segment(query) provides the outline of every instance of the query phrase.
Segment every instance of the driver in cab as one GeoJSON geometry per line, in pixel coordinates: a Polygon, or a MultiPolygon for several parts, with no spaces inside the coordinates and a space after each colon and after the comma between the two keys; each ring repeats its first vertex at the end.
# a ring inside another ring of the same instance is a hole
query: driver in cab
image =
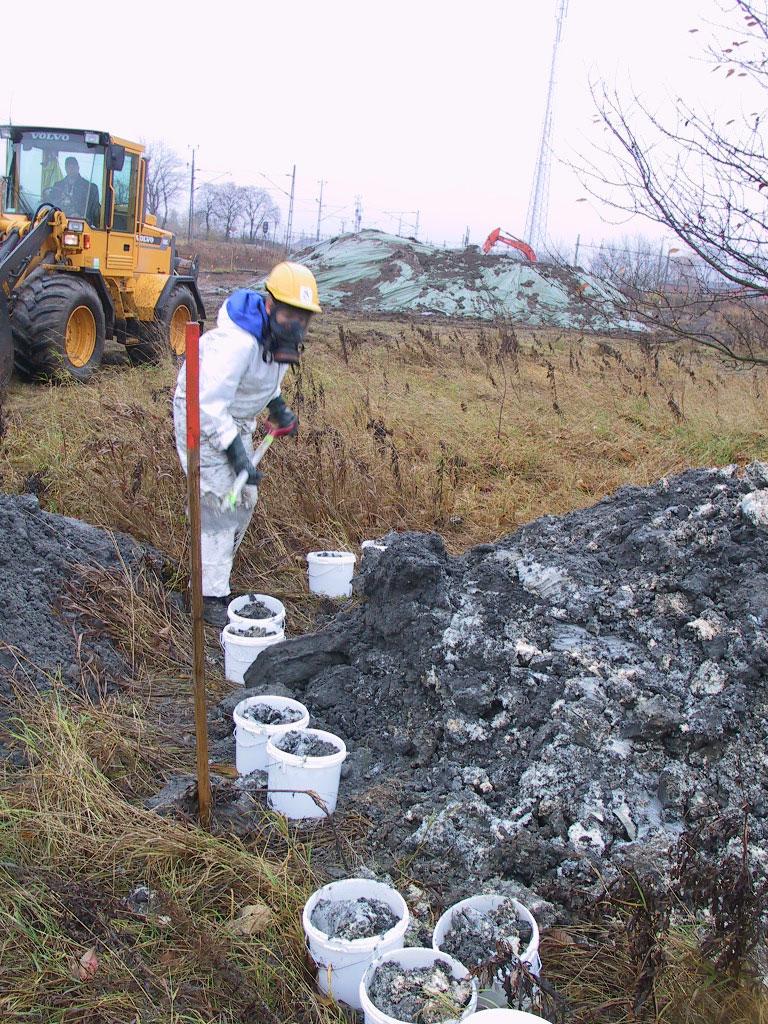
{"type": "Polygon", "coordinates": [[[65,176],[50,188],[47,199],[62,210],[69,217],[84,217],[91,226],[98,226],[100,218],[100,206],[98,187],[81,176],[78,161],[74,156],[69,156],[65,161],[65,176]]]}

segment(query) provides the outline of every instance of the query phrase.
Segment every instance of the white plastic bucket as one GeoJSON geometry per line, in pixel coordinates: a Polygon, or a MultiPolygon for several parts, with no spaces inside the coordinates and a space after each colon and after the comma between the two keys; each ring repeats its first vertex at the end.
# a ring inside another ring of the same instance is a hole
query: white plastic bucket
{"type": "Polygon", "coordinates": [[[373,958],[387,951],[402,948],[410,917],[405,901],[397,891],[384,883],[360,878],[351,878],[330,883],[317,890],[306,903],[303,913],[303,925],[311,956],[317,967],[317,983],[321,992],[356,1009],[361,1009],[359,992],[362,976],[373,958]],[[354,900],[362,898],[379,900],[391,908],[400,918],[397,924],[381,935],[353,940],[329,937],[312,924],[311,916],[319,900],[335,901],[354,900]]]}
{"type": "Polygon", "coordinates": [[[274,695],[261,695],[247,698],[236,705],[233,712],[233,719],[235,726],[236,754],[236,765],[239,775],[247,775],[257,770],[266,771],[267,765],[266,743],[269,737],[294,729],[305,729],[309,723],[309,713],[306,707],[296,700],[274,695]],[[279,710],[289,708],[301,713],[301,718],[291,723],[270,725],[256,722],[252,719],[243,717],[243,712],[249,707],[257,704],[266,704],[279,710]]]}
{"type": "MultiPolygon", "coordinates": [[[[468,976],[469,972],[465,966],[447,954],[424,948],[407,948],[384,953],[376,957],[367,968],[361,980],[359,992],[360,1005],[364,1013],[364,1024],[403,1024],[401,1022],[378,1009],[368,997],[368,988],[374,972],[380,964],[391,961],[406,969],[430,967],[439,959],[447,962],[450,966],[453,977],[460,980],[468,976]]],[[[477,980],[472,979],[472,994],[469,1002],[460,1019],[466,1020],[475,1012],[478,995],[477,980]]]]}
{"type": "Polygon", "coordinates": [[[313,593],[333,597],[345,597],[350,596],[352,591],[351,583],[356,557],[352,552],[340,551],[317,551],[307,554],[309,590],[313,593]]]}
{"type": "MultiPolygon", "coordinates": [[[[442,942],[450,928],[454,913],[469,908],[484,913],[495,909],[507,901],[507,897],[496,895],[477,895],[458,902],[447,909],[438,920],[434,928],[432,945],[435,950],[440,950],[442,942]]],[[[511,901],[519,918],[531,926],[532,936],[528,946],[522,951],[520,958],[532,974],[538,977],[542,967],[539,951],[540,936],[538,926],[532,914],[523,904],[513,898],[511,901]]],[[[481,1003],[485,1000],[493,1002],[497,996],[502,995],[504,1003],[503,977],[498,971],[491,988],[481,991],[481,1003]]]]}
{"type": "Polygon", "coordinates": [[[247,637],[238,633],[239,628],[232,623],[228,623],[224,628],[221,635],[221,642],[224,649],[225,677],[229,681],[244,685],[244,674],[260,653],[268,647],[285,639],[285,635],[282,629],[263,637],[247,637]]]}
{"type": "Polygon", "coordinates": [[[273,742],[280,737],[268,738],[266,752],[268,767],[268,801],[271,808],[283,814],[290,819],[311,819],[325,817],[325,811],[305,792],[294,792],[312,790],[325,802],[328,813],[333,813],[336,805],[342,764],[347,755],[347,747],[340,738],[326,731],[307,728],[304,733],[332,743],[337,747],[337,753],[325,756],[299,756],[280,750],[273,742]]]}
{"type": "Polygon", "coordinates": [[[279,630],[284,628],[286,613],[284,604],[276,598],[263,594],[251,593],[233,599],[228,605],[228,616],[231,623],[236,624],[241,628],[252,626],[256,626],[272,630],[279,630]],[[272,615],[262,618],[249,618],[238,614],[239,609],[254,601],[258,601],[270,610],[272,615]]]}
{"type": "Polygon", "coordinates": [[[497,1008],[481,1010],[464,1019],[466,1024],[550,1024],[539,1016],[518,1010],[497,1008]]]}

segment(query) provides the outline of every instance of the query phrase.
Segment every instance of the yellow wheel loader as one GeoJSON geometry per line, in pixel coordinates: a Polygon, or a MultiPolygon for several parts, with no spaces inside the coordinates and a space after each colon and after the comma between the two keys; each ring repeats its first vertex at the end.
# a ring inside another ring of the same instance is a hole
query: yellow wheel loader
{"type": "Polygon", "coordinates": [[[7,149],[7,169],[0,202],[0,387],[7,382],[15,366],[20,375],[31,380],[63,375],[85,382],[100,365],[107,337],[124,345],[133,364],[157,361],[164,352],[183,356],[186,322],[206,319],[197,283],[197,262],[177,257],[174,234],[157,227],[156,218],[145,210],[147,167],[143,146],[97,131],[13,126],[0,127],[7,149]]]}

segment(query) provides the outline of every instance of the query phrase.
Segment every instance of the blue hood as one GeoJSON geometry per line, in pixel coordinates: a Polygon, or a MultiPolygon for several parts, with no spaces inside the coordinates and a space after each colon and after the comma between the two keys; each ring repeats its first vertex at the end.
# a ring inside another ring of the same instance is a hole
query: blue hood
{"type": "Polygon", "coordinates": [[[259,293],[246,289],[239,289],[232,294],[226,303],[226,311],[233,322],[260,340],[263,338],[268,324],[268,318],[263,297],[259,293]]]}

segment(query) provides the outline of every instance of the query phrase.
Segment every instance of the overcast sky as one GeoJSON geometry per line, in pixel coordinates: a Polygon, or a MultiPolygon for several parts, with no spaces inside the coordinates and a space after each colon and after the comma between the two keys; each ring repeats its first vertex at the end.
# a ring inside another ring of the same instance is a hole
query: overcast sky
{"type": "MultiPolygon", "coordinates": [[[[5,11],[3,37],[16,43],[5,47],[0,68],[0,109],[16,123],[105,130],[127,138],[163,139],[188,160],[190,145],[197,144],[201,180],[235,180],[240,183],[289,188],[291,166],[296,163],[297,203],[294,226],[315,229],[319,180],[325,178],[323,233],[334,233],[353,223],[355,195],[362,196],[363,225],[397,230],[399,210],[412,222],[419,209],[420,237],[457,245],[467,225],[475,243],[497,225],[522,236],[539,142],[559,0],[356,0],[301,0],[168,4],[135,0],[128,4],[35,0],[32,32],[29,11],[14,3],[5,11]]],[[[717,0],[570,0],[559,56],[554,148],[566,160],[585,150],[595,131],[588,79],[637,90],[661,110],[678,94],[710,108],[723,100],[723,86],[702,58],[708,20],[719,21],[717,0]]],[[[641,223],[617,228],[606,225],[588,203],[576,202],[585,193],[568,168],[555,162],[551,176],[549,235],[570,244],[640,231],[659,236],[641,223]]],[[[285,197],[275,190],[274,196],[285,210],[285,197]]]]}

